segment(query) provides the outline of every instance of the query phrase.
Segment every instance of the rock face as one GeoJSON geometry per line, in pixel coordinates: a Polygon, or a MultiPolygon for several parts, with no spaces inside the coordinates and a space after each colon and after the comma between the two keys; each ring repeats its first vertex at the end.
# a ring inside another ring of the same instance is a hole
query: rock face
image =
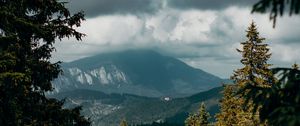
{"type": "Polygon", "coordinates": [[[130,50],[132,51],[127,51],[103,54],[90,57],[62,64],[63,74],[53,81],[53,83],[55,90],[51,93],[55,93],[69,91],[76,89],[87,89],[101,91],[107,93],[124,93],[152,97],[161,97],[165,96],[172,97],[182,97],[187,96],[219,86],[220,86],[223,80],[215,76],[198,69],[189,66],[183,62],[174,58],[162,55],[156,52],[149,50],[130,50]]]}
{"type": "Polygon", "coordinates": [[[75,67],[67,68],[63,68],[63,74],[56,79],[53,83],[54,83],[55,92],[59,92],[62,91],[75,89],[80,88],[95,88],[97,91],[97,87],[101,87],[105,88],[105,86],[107,86],[118,85],[115,87],[120,87],[120,84],[126,84],[131,83],[127,79],[124,73],[114,65],[105,65],[103,66],[99,66],[99,68],[92,69],[90,70],[86,70],[75,67]]]}

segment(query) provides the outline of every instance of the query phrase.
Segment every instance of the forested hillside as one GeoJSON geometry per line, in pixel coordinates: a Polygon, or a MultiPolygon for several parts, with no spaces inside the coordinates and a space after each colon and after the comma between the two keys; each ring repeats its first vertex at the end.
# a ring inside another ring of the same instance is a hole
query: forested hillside
{"type": "Polygon", "coordinates": [[[66,107],[72,107],[82,105],[83,107],[82,113],[86,116],[91,118],[93,125],[103,125],[112,126],[117,125],[124,117],[128,124],[150,124],[153,122],[167,122],[173,124],[184,125],[184,121],[187,117],[189,113],[193,113],[194,111],[198,109],[200,103],[205,102],[207,106],[208,110],[211,114],[218,112],[218,101],[221,97],[220,92],[223,88],[219,87],[203,92],[199,93],[189,97],[184,98],[166,99],[164,97],[160,98],[155,98],[143,97],[134,95],[126,94],[106,94],[98,91],[86,90],[77,90],[66,92],[56,94],[49,97],[54,97],[60,99],[66,98],[66,107]]]}

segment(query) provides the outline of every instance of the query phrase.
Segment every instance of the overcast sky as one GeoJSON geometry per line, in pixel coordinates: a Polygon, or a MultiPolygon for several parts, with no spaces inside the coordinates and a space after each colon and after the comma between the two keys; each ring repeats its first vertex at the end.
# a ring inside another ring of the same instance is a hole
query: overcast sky
{"type": "Polygon", "coordinates": [[[290,17],[286,16],[279,18],[275,29],[272,28],[272,23],[269,19],[268,14],[251,14],[251,7],[258,0],[83,0],[68,0],[67,7],[73,12],[84,10],[86,15],[86,19],[78,30],[88,35],[81,42],[77,42],[73,39],[65,39],[55,44],[57,50],[53,56],[53,61],[62,61],[66,62],[88,56],[94,55],[99,53],[129,49],[151,49],[166,55],[172,56],[181,60],[194,67],[199,68],[213,74],[223,78],[229,78],[233,71],[241,66],[239,61],[241,57],[235,50],[240,47],[239,43],[246,40],[245,31],[252,20],[256,22],[261,36],[267,39],[265,42],[269,44],[273,55],[270,61],[274,67],[283,66],[290,66],[295,62],[300,63],[300,28],[300,19],[299,15],[290,17]]]}

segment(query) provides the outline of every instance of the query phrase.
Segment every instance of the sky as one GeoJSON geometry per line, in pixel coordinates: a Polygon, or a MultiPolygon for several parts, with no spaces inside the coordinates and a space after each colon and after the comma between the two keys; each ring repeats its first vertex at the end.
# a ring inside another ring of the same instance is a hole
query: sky
{"type": "Polygon", "coordinates": [[[240,62],[241,56],[235,49],[241,48],[240,42],[246,41],[246,32],[247,28],[252,21],[256,22],[260,36],[266,38],[266,42],[270,47],[272,56],[269,62],[275,67],[288,67],[295,63],[300,63],[300,34],[300,15],[290,16],[286,15],[278,19],[275,30],[272,26],[272,21],[269,20],[269,14],[251,14],[251,6],[259,0],[84,0],[65,0],[70,3],[66,4],[72,13],[80,11],[84,11],[86,19],[77,30],[86,34],[82,41],[77,41],[73,38],[65,39],[55,44],[56,50],[53,54],[52,61],[59,61],[68,62],[85,57],[95,55],[101,53],[131,49],[150,49],[165,55],[174,57],[196,68],[198,68],[223,78],[229,78],[235,69],[243,67],[240,62]]]}

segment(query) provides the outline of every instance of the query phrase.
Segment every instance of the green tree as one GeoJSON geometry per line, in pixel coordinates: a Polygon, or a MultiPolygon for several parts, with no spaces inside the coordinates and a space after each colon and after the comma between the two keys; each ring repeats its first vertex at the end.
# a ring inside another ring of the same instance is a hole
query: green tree
{"type": "Polygon", "coordinates": [[[235,85],[231,85],[227,84],[229,85],[224,85],[223,96],[220,102],[220,113],[216,114],[216,121],[215,125],[218,126],[228,126],[232,125],[239,126],[244,126],[246,125],[253,126],[255,125],[257,121],[254,122],[252,119],[252,113],[243,110],[243,105],[245,101],[245,100],[241,98],[236,96],[237,86],[235,85]]]}
{"type": "Polygon", "coordinates": [[[250,84],[251,85],[263,88],[270,88],[275,80],[272,72],[269,68],[270,64],[267,63],[267,62],[271,55],[269,52],[268,45],[263,43],[264,39],[260,37],[254,22],[252,22],[248,28],[247,33],[247,41],[241,43],[243,47],[241,50],[237,49],[238,52],[242,54],[241,62],[244,66],[243,68],[236,70],[231,78],[235,84],[230,86],[226,86],[224,89],[224,94],[223,98],[221,102],[221,112],[217,116],[217,125],[227,125],[231,124],[240,125],[265,125],[265,122],[261,122],[259,119],[259,114],[256,110],[258,106],[253,105],[253,101],[244,98],[245,94],[246,96],[248,92],[255,92],[249,89],[245,90],[245,87],[250,84]]]}
{"type": "Polygon", "coordinates": [[[120,126],[128,126],[128,125],[125,119],[123,119],[120,124],[120,126]]]}
{"type": "Polygon", "coordinates": [[[241,62],[244,66],[243,68],[239,69],[236,70],[231,78],[238,87],[238,89],[240,89],[246,85],[244,84],[248,84],[252,83],[253,85],[263,87],[270,87],[274,81],[273,72],[268,68],[272,65],[267,63],[267,62],[271,56],[269,52],[268,44],[264,43],[265,38],[260,37],[255,24],[252,22],[248,28],[246,36],[248,40],[244,42],[241,43],[242,47],[242,49],[237,49],[237,50],[242,56],[241,62]]]}
{"type": "Polygon", "coordinates": [[[79,41],[84,34],[78,32],[73,28],[79,26],[84,17],[82,12],[71,15],[68,9],[64,5],[65,3],[54,0],[0,0],[0,126],[22,126],[26,125],[35,126],[47,125],[52,126],[59,126],[74,125],[81,126],[90,125],[90,122],[84,117],[80,115],[81,108],[77,107],[73,109],[67,109],[63,108],[63,101],[59,101],[55,99],[46,97],[45,92],[53,90],[51,83],[52,80],[58,76],[61,71],[59,66],[59,62],[55,63],[50,63],[51,53],[54,49],[53,45],[56,39],[61,39],[65,37],[74,37],[79,41]]]}
{"type": "Polygon", "coordinates": [[[249,92],[245,97],[253,101],[255,106],[261,106],[255,111],[259,111],[260,117],[261,120],[266,121],[271,125],[277,125],[296,126],[300,125],[300,73],[298,65],[293,65],[293,68],[277,68],[273,69],[274,74],[279,75],[279,80],[274,83],[271,88],[263,88],[251,85],[250,84],[245,87],[245,90],[253,90],[257,92],[249,92]]]}
{"type": "Polygon", "coordinates": [[[280,15],[280,16],[284,15],[285,8],[289,5],[289,15],[291,16],[293,14],[299,14],[300,10],[300,0],[261,0],[255,4],[252,9],[252,13],[256,12],[261,13],[265,13],[265,12],[270,10],[270,20],[274,21],[273,22],[273,27],[275,27],[276,23],[277,16],[280,15]]]}
{"type": "Polygon", "coordinates": [[[210,114],[207,112],[205,104],[202,102],[200,106],[199,111],[195,114],[191,115],[186,119],[185,124],[187,126],[208,126],[209,124],[209,122],[210,114]]]}
{"type": "Polygon", "coordinates": [[[271,54],[269,51],[268,44],[264,43],[265,38],[260,37],[255,24],[252,22],[248,28],[247,32],[247,36],[246,34],[248,40],[246,42],[242,42],[242,50],[238,49],[237,50],[242,56],[241,62],[244,66],[244,67],[235,71],[233,76],[231,77],[234,81],[234,82],[237,86],[237,97],[241,97],[244,101],[243,105],[243,109],[246,114],[250,114],[250,112],[252,112],[251,116],[255,126],[256,125],[260,124],[262,125],[266,123],[259,120],[259,113],[256,111],[258,106],[253,105],[253,101],[244,98],[245,95],[250,92],[254,92],[256,91],[254,90],[244,90],[245,86],[248,85],[252,85],[257,87],[266,88],[270,88],[275,81],[272,71],[268,68],[272,65],[267,63],[267,62],[271,56],[271,54]]]}

